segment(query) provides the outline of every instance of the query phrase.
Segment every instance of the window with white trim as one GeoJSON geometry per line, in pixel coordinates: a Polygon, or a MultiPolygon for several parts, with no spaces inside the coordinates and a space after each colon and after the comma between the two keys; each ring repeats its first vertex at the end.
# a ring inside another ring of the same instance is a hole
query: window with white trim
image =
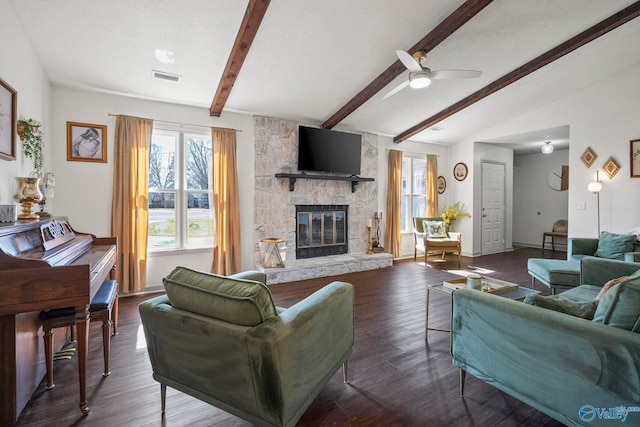
{"type": "Polygon", "coordinates": [[[401,228],[402,232],[412,232],[412,217],[425,217],[427,210],[427,180],[426,171],[427,165],[426,156],[415,156],[404,154],[402,161],[402,182],[401,205],[401,228]]]}
{"type": "Polygon", "coordinates": [[[209,247],[213,247],[215,234],[214,229],[213,201],[211,177],[212,167],[212,142],[210,134],[159,129],[153,130],[149,160],[148,204],[149,208],[148,227],[148,251],[176,250],[209,247]]]}

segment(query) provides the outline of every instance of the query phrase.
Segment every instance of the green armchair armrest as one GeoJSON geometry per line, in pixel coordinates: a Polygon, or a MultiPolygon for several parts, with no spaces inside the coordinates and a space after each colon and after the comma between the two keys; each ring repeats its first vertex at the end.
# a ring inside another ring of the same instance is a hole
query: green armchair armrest
{"type": "Polygon", "coordinates": [[[607,282],[618,277],[631,275],[640,269],[640,265],[637,263],[594,257],[588,257],[580,260],[580,285],[593,285],[602,287],[607,282]]]}
{"type": "Polygon", "coordinates": [[[585,256],[594,256],[598,247],[599,238],[578,238],[574,237],[568,239],[567,254],[567,259],[572,260],[579,259],[585,256]]]}
{"type": "Polygon", "coordinates": [[[627,262],[631,262],[640,263],[640,252],[630,252],[624,254],[624,260],[627,262]]]}

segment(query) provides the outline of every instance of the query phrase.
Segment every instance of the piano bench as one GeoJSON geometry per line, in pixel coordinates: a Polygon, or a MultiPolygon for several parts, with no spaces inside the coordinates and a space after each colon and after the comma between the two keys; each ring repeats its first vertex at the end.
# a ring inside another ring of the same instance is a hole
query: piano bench
{"type": "MultiPolygon", "coordinates": [[[[89,307],[90,319],[98,318],[102,320],[104,367],[103,377],[109,376],[110,333],[113,326],[112,336],[117,334],[118,303],[118,284],[116,280],[105,280],[93,298],[89,307]]],[[[63,327],[74,327],[76,320],[76,313],[75,308],[71,307],[48,310],[42,312],[45,350],[46,368],[47,389],[51,389],[55,386],[53,382],[53,336],[52,329],[63,327]]]]}

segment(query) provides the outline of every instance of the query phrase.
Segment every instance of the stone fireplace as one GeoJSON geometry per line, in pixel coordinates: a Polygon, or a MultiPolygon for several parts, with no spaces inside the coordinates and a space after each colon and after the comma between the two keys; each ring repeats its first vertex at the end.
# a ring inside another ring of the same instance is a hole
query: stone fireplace
{"type": "Polygon", "coordinates": [[[296,259],[308,258],[344,254],[348,253],[348,205],[296,205],[296,259]]]}
{"type": "Polygon", "coordinates": [[[361,183],[354,189],[349,181],[299,179],[292,190],[288,180],[275,177],[280,173],[297,173],[298,122],[257,116],[254,119],[255,145],[254,172],[254,253],[255,267],[267,273],[267,282],[271,284],[329,276],[386,267],[392,265],[392,257],[388,254],[367,255],[367,220],[378,210],[378,136],[363,132],[361,177],[376,177],[375,181],[361,183]],[[286,241],[286,262],[284,268],[263,268],[259,242],[272,237],[286,241]],[[318,210],[308,208],[316,205],[323,206],[318,210]],[[326,250],[337,251],[332,254],[323,252],[326,250]],[[302,229],[301,240],[296,235],[302,229]],[[301,211],[302,225],[298,225],[301,211]],[[307,207],[296,211],[297,206],[307,207]]]}

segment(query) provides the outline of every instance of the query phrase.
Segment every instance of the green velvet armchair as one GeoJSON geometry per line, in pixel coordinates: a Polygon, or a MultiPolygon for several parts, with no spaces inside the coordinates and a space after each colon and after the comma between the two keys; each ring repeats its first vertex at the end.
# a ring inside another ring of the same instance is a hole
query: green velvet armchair
{"type": "Polygon", "coordinates": [[[275,307],[269,290],[265,284],[265,275],[258,272],[247,272],[227,277],[219,276],[178,267],[163,280],[167,294],[143,302],[139,308],[154,376],[161,386],[161,405],[164,413],[167,385],[260,426],[294,426],[324,386],[342,365],[345,383],[347,358],[351,355],[354,338],[354,293],[352,284],[340,282],[331,283],[288,309],[275,307]]]}

